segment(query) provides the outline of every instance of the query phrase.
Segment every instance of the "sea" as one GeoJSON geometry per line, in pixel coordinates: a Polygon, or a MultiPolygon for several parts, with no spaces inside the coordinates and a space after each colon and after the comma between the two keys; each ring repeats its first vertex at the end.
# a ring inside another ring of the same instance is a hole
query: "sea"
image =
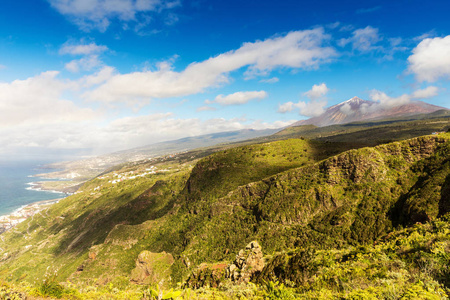
{"type": "Polygon", "coordinates": [[[65,193],[33,190],[31,183],[37,181],[43,181],[47,180],[37,177],[30,177],[33,175],[50,171],[43,169],[43,165],[50,163],[50,161],[5,161],[0,160],[0,216],[7,215],[29,204],[36,202],[47,200],[51,200],[65,197],[65,193]]]}

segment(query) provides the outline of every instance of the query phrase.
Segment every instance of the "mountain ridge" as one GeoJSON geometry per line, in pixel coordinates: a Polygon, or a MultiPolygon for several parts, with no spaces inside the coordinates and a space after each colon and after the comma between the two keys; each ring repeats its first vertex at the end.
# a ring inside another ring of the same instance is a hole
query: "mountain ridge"
{"type": "Polygon", "coordinates": [[[411,101],[404,104],[392,106],[388,104],[383,104],[375,101],[365,100],[355,96],[355,97],[327,108],[321,115],[304,120],[297,121],[289,126],[314,125],[320,127],[337,124],[342,124],[361,121],[375,120],[384,118],[410,116],[420,114],[432,113],[439,110],[448,110],[447,108],[434,105],[421,101],[411,101]]]}

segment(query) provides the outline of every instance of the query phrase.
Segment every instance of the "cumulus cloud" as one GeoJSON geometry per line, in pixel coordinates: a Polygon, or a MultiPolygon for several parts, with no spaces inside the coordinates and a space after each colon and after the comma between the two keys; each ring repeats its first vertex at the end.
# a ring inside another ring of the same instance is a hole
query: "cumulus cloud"
{"type": "Polygon", "coordinates": [[[310,117],[314,117],[319,115],[323,113],[328,102],[324,98],[329,90],[325,83],[312,85],[314,86],[308,91],[302,94],[310,99],[310,102],[300,101],[296,103],[291,102],[287,102],[279,105],[278,110],[279,113],[286,113],[298,109],[299,114],[305,116],[310,117]]]}
{"type": "Polygon", "coordinates": [[[426,81],[433,82],[441,78],[450,79],[450,35],[443,38],[439,37],[433,38],[427,38],[420,42],[412,51],[412,55],[408,57],[408,62],[409,64],[408,71],[414,74],[417,80],[421,82],[426,81]]]}
{"type": "MultiPolygon", "coordinates": [[[[141,14],[143,18],[149,13],[157,14],[164,10],[173,8],[180,5],[180,2],[176,0],[93,0],[48,0],[53,8],[62,14],[66,16],[83,30],[88,31],[94,29],[104,32],[109,26],[112,20],[118,20],[126,24],[131,21],[139,22],[141,14]]],[[[172,17],[170,19],[172,23],[176,19],[172,17]]]]}
{"type": "Polygon", "coordinates": [[[187,137],[219,132],[247,129],[255,129],[278,128],[289,125],[294,121],[267,123],[260,121],[250,121],[240,118],[227,119],[223,118],[216,118],[205,120],[194,118],[177,118],[173,113],[159,113],[157,114],[119,118],[103,125],[96,123],[81,123],[74,129],[72,125],[66,124],[59,126],[38,125],[34,127],[15,127],[11,130],[4,130],[0,127],[0,142],[2,146],[0,153],[5,150],[5,145],[10,148],[21,147],[41,147],[65,149],[75,149],[86,148],[93,149],[97,152],[110,152],[138,147],[143,145],[187,137]]]}
{"type": "Polygon", "coordinates": [[[278,111],[280,113],[284,113],[291,112],[296,108],[296,104],[290,101],[282,104],[279,104],[278,111]]]}
{"type": "Polygon", "coordinates": [[[394,107],[402,105],[409,103],[411,99],[410,95],[405,94],[398,97],[391,97],[387,95],[383,92],[376,90],[372,90],[369,95],[371,100],[376,102],[380,105],[378,106],[383,108],[394,107]]]}
{"type": "Polygon", "coordinates": [[[425,99],[433,97],[438,95],[438,88],[434,86],[430,86],[424,89],[414,91],[411,95],[412,98],[415,99],[425,99]]]}
{"type": "Polygon", "coordinates": [[[383,92],[376,90],[372,90],[370,94],[370,98],[372,101],[379,102],[372,109],[389,108],[407,104],[411,101],[434,97],[434,96],[438,95],[438,88],[434,86],[429,86],[428,88],[422,89],[417,90],[410,94],[404,94],[398,97],[391,97],[383,92]]]}
{"type": "Polygon", "coordinates": [[[231,105],[239,105],[244,104],[252,100],[257,99],[263,99],[267,97],[268,96],[267,92],[263,91],[247,91],[243,92],[238,92],[231,94],[227,95],[223,95],[223,94],[217,96],[214,101],[205,100],[207,101],[204,101],[208,104],[217,103],[224,106],[231,105]]]}
{"type": "Polygon", "coordinates": [[[60,79],[57,71],[46,72],[24,80],[18,80],[8,83],[0,83],[0,146],[0,154],[13,153],[18,149],[81,149],[97,149],[96,153],[113,151],[140,146],[151,143],[216,132],[245,129],[279,128],[292,122],[280,122],[268,123],[260,121],[249,121],[242,118],[236,119],[217,118],[206,120],[191,118],[180,118],[169,112],[156,114],[108,119],[108,115],[104,115],[87,108],[81,107],[72,101],[63,99],[65,96],[75,94],[85,87],[100,83],[112,76],[112,68],[106,67],[94,74],[74,81],[60,79]]]}
{"type": "Polygon", "coordinates": [[[382,40],[379,34],[378,29],[368,26],[365,28],[354,30],[351,37],[341,39],[338,44],[343,47],[348,44],[352,45],[353,50],[357,50],[362,52],[366,52],[378,49],[381,49],[381,47],[375,45],[382,40]]]}
{"type": "Polygon", "coordinates": [[[81,148],[84,134],[89,134],[89,131],[84,131],[84,126],[102,115],[89,108],[84,108],[69,100],[64,99],[64,94],[72,92],[78,88],[78,83],[59,79],[57,71],[50,71],[22,80],[16,80],[9,83],[0,83],[0,135],[0,153],[9,151],[13,153],[20,148],[52,147],[58,144],[62,144],[62,140],[66,140],[65,147],[69,148],[73,146],[81,148]]]}
{"type": "Polygon", "coordinates": [[[77,81],[79,88],[87,88],[101,84],[105,82],[114,76],[115,72],[115,69],[111,67],[107,66],[105,66],[97,72],[93,74],[84,76],[77,81]]]}
{"type": "Polygon", "coordinates": [[[187,68],[180,72],[174,71],[170,62],[159,64],[157,70],[147,70],[126,74],[118,74],[114,76],[98,88],[85,94],[84,97],[91,100],[105,102],[137,102],[144,99],[157,98],[165,98],[188,95],[202,92],[207,88],[216,87],[229,82],[228,73],[247,66],[246,76],[255,76],[268,73],[276,68],[314,69],[327,62],[337,55],[333,48],[322,45],[325,40],[329,39],[328,35],[324,34],[323,28],[317,28],[312,30],[297,31],[291,32],[286,35],[255,42],[243,44],[239,49],[230,51],[208,59],[204,61],[191,63],[187,68]]]}
{"type": "Polygon", "coordinates": [[[73,73],[77,73],[82,70],[83,71],[90,71],[99,66],[103,64],[102,63],[99,59],[97,55],[91,55],[77,60],[73,60],[68,63],[65,64],[65,69],[73,73]]]}
{"type": "Polygon", "coordinates": [[[77,87],[73,82],[57,79],[58,71],[50,71],[24,80],[16,80],[10,83],[0,83],[0,118],[1,120],[0,127],[7,127],[19,125],[30,124],[34,125],[41,124],[53,124],[63,122],[70,122],[86,120],[93,117],[94,113],[91,109],[78,107],[71,101],[62,99],[65,92],[77,87]]]}
{"type": "Polygon", "coordinates": [[[313,117],[321,115],[325,111],[325,107],[328,103],[325,101],[318,101],[312,100],[308,102],[299,101],[296,105],[299,109],[299,114],[305,116],[309,117],[313,117]]]}
{"type": "Polygon", "coordinates": [[[109,50],[108,47],[91,42],[86,44],[84,40],[77,41],[71,40],[63,44],[58,53],[61,55],[84,56],[82,58],[73,60],[65,64],[65,69],[73,73],[76,73],[82,71],[90,71],[102,65],[102,61],[99,59],[99,55],[109,50]]]}
{"type": "Polygon", "coordinates": [[[329,90],[325,83],[321,83],[320,85],[313,85],[312,89],[304,93],[303,95],[306,96],[311,99],[316,99],[321,98],[326,95],[329,91],[329,90]]]}

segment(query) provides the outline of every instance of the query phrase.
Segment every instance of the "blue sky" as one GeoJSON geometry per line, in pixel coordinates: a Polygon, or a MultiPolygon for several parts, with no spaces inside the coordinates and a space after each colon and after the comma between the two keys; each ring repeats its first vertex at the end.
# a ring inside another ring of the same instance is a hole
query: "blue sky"
{"type": "Polygon", "coordinates": [[[276,128],[319,114],[327,107],[346,100],[354,96],[391,105],[418,100],[449,108],[450,50],[450,2],[409,0],[389,1],[269,1],[105,0],[17,0],[0,2],[0,155],[58,153],[80,153],[99,154],[187,136],[248,128],[276,128]]]}

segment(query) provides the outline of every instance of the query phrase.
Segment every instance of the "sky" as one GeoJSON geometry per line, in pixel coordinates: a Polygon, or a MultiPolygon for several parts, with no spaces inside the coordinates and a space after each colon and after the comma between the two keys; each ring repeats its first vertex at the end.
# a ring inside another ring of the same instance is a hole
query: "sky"
{"type": "Polygon", "coordinates": [[[328,107],[356,96],[391,106],[415,100],[450,108],[450,24],[448,0],[424,1],[420,0],[370,1],[231,0],[223,1],[201,0],[17,0],[0,2],[0,157],[22,157],[96,155],[184,137],[231,130],[279,128],[300,120],[319,115],[328,107]]]}

